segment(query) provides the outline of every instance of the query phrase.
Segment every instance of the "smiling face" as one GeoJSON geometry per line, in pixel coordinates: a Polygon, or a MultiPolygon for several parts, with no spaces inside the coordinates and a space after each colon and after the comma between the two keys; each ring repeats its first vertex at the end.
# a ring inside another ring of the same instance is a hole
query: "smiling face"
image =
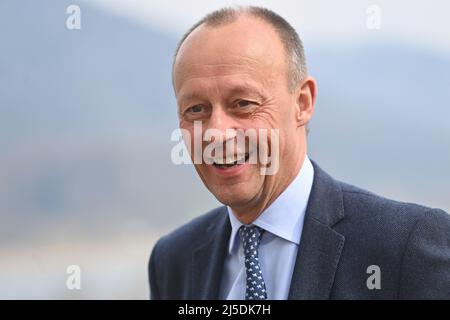
{"type": "MultiPolygon", "coordinates": [[[[220,202],[230,206],[239,219],[245,223],[251,223],[285,189],[298,172],[306,154],[306,132],[305,127],[312,114],[315,94],[315,81],[311,78],[305,78],[294,91],[289,90],[287,56],[283,45],[277,33],[268,23],[249,15],[241,15],[234,21],[224,25],[211,27],[203,24],[195,29],[186,39],[180,48],[174,66],[174,87],[178,105],[180,128],[190,131],[190,136],[194,139],[194,121],[201,121],[203,133],[208,129],[214,129],[223,135],[223,142],[234,137],[225,135],[227,129],[245,130],[250,129],[266,129],[268,133],[267,147],[271,153],[270,129],[279,129],[279,169],[274,175],[261,175],[262,164],[245,163],[232,166],[224,166],[205,163],[195,164],[195,168],[206,186],[220,202]]],[[[248,149],[233,152],[237,158],[248,155],[248,149]]],[[[206,148],[208,143],[203,143],[202,147],[206,148]]]]}

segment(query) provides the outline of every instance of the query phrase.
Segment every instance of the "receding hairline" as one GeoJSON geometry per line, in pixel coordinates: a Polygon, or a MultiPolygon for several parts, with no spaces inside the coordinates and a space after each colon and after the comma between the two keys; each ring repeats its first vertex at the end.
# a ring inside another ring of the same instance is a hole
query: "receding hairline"
{"type": "Polygon", "coordinates": [[[201,26],[212,27],[220,27],[237,21],[239,17],[246,16],[260,20],[268,25],[274,30],[282,44],[287,63],[287,72],[289,88],[292,89],[307,75],[306,61],[302,42],[294,28],[282,17],[269,9],[253,6],[227,7],[211,12],[197,22],[183,35],[176,48],[172,65],[172,79],[173,79],[175,66],[180,49],[185,41],[191,33],[201,26]]]}
{"type": "Polygon", "coordinates": [[[264,24],[270,28],[278,37],[281,42],[282,40],[280,36],[279,37],[277,30],[269,22],[265,20],[260,17],[250,13],[244,12],[236,12],[233,16],[221,19],[211,20],[205,20],[207,16],[194,25],[186,32],[178,43],[175,51],[174,60],[175,61],[183,45],[190,36],[199,29],[203,27],[212,29],[216,28],[225,27],[232,24],[236,22],[241,18],[248,19],[254,19],[264,24]]]}

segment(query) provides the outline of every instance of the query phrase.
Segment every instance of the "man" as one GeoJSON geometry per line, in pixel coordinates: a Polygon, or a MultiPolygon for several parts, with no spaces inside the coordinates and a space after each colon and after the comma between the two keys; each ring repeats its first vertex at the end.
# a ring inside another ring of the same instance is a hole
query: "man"
{"type": "MultiPolygon", "coordinates": [[[[195,167],[204,184],[224,206],[204,214],[159,240],[153,249],[149,264],[151,299],[409,299],[450,298],[450,216],[441,210],[386,199],[369,192],[335,180],[307,157],[307,125],[313,113],[317,89],[316,82],[307,72],[302,44],[295,30],[281,17],[269,10],[256,7],[219,10],[210,14],[193,26],[179,44],[173,66],[173,83],[178,105],[179,119],[191,157],[195,158],[195,125],[200,123],[202,136],[207,130],[216,130],[219,145],[237,139],[239,130],[276,131],[278,135],[266,141],[258,135],[258,148],[265,149],[268,155],[278,154],[277,170],[272,175],[263,170],[277,161],[274,157],[270,163],[249,162],[250,154],[254,154],[247,140],[235,149],[224,147],[231,160],[218,153],[210,153],[210,163],[194,161],[195,167]]],[[[204,153],[209,146],[203,140],[200,147],[204,153]]]]}

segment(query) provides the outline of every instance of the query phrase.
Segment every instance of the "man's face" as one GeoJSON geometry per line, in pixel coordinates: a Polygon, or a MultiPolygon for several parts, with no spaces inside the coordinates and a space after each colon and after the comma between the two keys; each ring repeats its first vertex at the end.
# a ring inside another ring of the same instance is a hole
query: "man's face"
{"type": "MultiPolygon", "coordinates": [[[[240,16],[236,21],[222,26],[212,27],[202,25],[192,32],[180,48],[174,67],[174,82],[179,114],[180,128],[190,131],[191,142],[191,151],[194,144],[194,121],[201,121],[203,133],[209,129],[215,129],[223,134],[223,142],[234,137],[225,135],[227,129],[252,130],[266,129],[268,133],[267,148],[272,155],[274,150],[270,150],[270,129],[279,129],[279,142],[277,146],[279,154],[279,170],[274,175],[262,175],[260,170],[263,165],[246,163],[229,167],[224,167],[217,164],[195,164],[196,169],[203,182],[219,201],[237,209],[258,207],[265,208],[274,196],[283,190],[301,165],[305,149],[304,128],[300,129],[297,116],[298,108],[298,91],[290,92],[288,85],[286,54],[283,45],[276,32],[266,23],[251,17],[240,16]]],[[[250,152],[247,144],[246,148],[233,151],[239,157],[250,152]]],[[[202,149],[206,148],[209,142],[203,142],[202,149]]]]}

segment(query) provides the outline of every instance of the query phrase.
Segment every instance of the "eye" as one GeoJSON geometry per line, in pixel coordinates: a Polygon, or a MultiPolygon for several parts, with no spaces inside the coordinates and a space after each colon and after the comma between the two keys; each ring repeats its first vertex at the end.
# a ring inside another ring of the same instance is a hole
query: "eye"
{"type": "Polygon", "coordinates": [[[247,107],[253,103],[247,100],[241,100],[239,101],[238,101],[237,105],[239,106],[237,107],[243,108],[247,107]]]}
{"type": "Polygon", "coordinates": [[[180,116],[189,121],[194,120],[198,120],[204,118],[208,116],[210,112],[210,108],[206,105],[202,104],[197,104],[186,108],[184,111],[182,111],[180,116]]]}
{"type": "Polygon", "coordinates": [[[191,107],[186,110],[187,113],[191,113],[196,114],[200,113],[204,111],[204,106],[202,105],[195,105],[191,107]]]}

